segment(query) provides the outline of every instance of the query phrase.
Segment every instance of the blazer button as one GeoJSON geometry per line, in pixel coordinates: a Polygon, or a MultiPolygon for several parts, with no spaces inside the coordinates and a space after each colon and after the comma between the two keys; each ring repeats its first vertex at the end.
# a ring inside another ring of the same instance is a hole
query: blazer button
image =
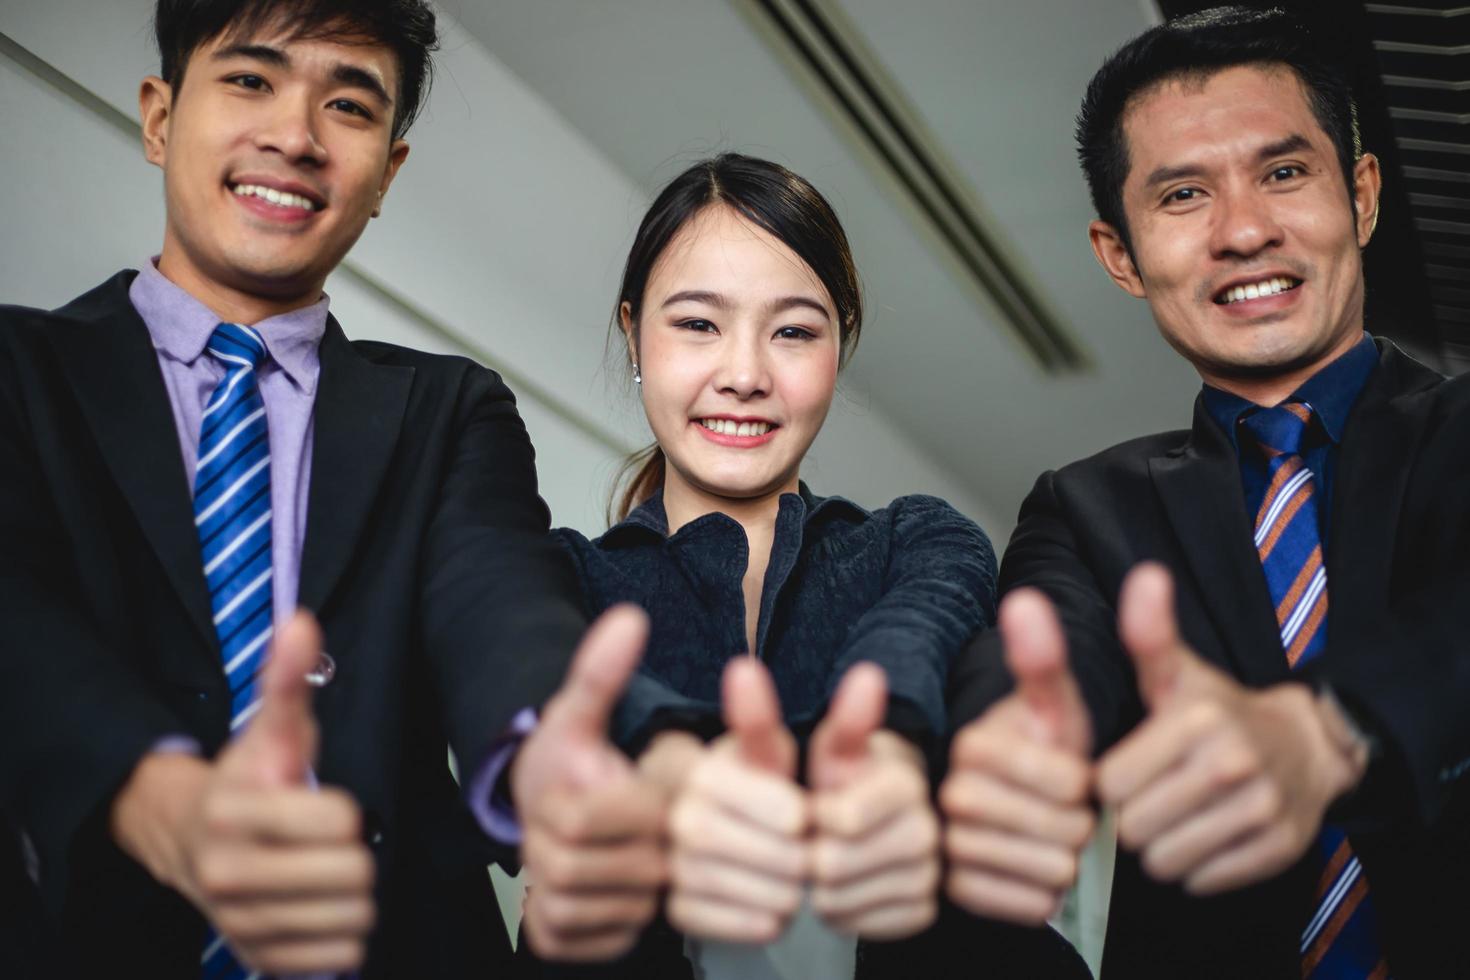
{"type": "Polygon", "coordinates": [[[322,651],[319,655],[317,662],[305,675],[306,682],[311,686],[319,688],[327,686],[335,676],[337,667],[334,660],[328,652],[322,651]]]}
{"type": "Polygon", "coordinates": [[[365,810],[363,816],[363,835],[366,842],[375,849],[382,847],[384,837],[381,818],[374,810],[365,810]]]}

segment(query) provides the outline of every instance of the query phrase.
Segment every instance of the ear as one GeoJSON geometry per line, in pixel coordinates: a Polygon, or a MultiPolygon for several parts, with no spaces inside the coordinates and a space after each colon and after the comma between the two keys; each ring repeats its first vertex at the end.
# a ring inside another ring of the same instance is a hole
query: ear
{"type": "Polygon", "coordinates": [[[171,113],[173,93],[171,86],[160,77],[148,76],[142,81],[139,92],[139,112],[145,157],[151,163],[160,167],[165,166],[168,125],[171,113]]]}
{"type": "Polygon", "coordinates": [[[409,143],[402,139],[397,139],[392,142],[384,174],[379,188],[377,204],[372,213],[372,217],[377,217],[381,212],[383,200],[399,169],[405,161],[410,151],[409,143]]]}
{"type": "Polygon", "coordinates": [[[1360,248],[1366,247],[1376,227],[1380,205],[1381,173],[1378,159],[1372,154],[1365,154],[1355,163],[1353,186],[1357,237],[1360,248]]]}
{"type": "Polygon", "coordinates": [[[1119,231],[1109,223],[1095,219],[1089,224],[1088,231],[1092,250],[1098,262],[1118,286],[1136,298],[1145,298],[1146,292],[1140,275],[1119,231]]]}
{"type": "Polygon", "coordinates": [[[623,334],[629,358],[632,363],[636,364],[638,360],[638,349],[636,331],[632,316],[631,303],[624,301],[620,304],[618,312],[620,328],[623,334]]]}

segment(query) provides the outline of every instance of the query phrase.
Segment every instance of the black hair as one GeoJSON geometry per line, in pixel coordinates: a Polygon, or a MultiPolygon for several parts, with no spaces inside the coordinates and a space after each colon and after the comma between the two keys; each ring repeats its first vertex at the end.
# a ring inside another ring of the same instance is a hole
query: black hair
{"type": "Polygon", "coordinates": [[[1237,6],[1211,8],[1152,28],[1123,46],[1104,63],[1090,82],[1075,126],[1078,151],[1098,217],[1117,229],[1130,253],[1132,248],[1123,205],[1123,187],[1131,164],[1122,120],[1133,99],[1162,82],[1184,78],[1205,79],[1222,69],[1244,65],[1279,66],[1291,69],[1302,83],[1313,114],[1333,145],[1353,204],[1353,167],[1363,152],[1350,84],[1343,72],[1322,55],[1302,21],[1280,9],[1258,10],[1237,6]]]}
{"type": "MultiPolygon", "coordinates": [[[[620,334],[622,304],[628,304],[635,351],[646,283],[659,258],[684,226],[710,206],[724,205],[784,243],[811,268],[832,299],[838,318],[841,365],[846,363],[858,341],[862,320],[861,290],[847,237],[831,204],[805,179],[774,162],[734,153],[725,153],[698,162],[673,179],[659,194],[640,223],[626,262],[613,315],[614,338],[620,334]]],[[[655,444],[627,459],[615,483],[620,483],[634,471],[611,516],[620,519],[662,487],[666,465],[662,450],[655,444]]]]}
{"type": "Polygon", "coordinates": [[[430,53],[439,47],[435,14],[425,0],[158,0],[153,24],[161,61],[161,77],[176,89],[182,83],[187,64],[196,49],[222,35],[247,37],[269,28],[284,31],[293,39],[367,39],[390,48],[398,61],[399,81],[392,132],[394,139],[403,135],[419,114],[433,78],[430,53]]]}

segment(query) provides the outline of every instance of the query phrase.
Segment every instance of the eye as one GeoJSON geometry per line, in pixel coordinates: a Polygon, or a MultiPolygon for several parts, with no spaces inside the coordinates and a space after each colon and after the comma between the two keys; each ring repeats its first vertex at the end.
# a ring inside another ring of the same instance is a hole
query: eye
{"type": "Polygon", "coordinates": [[[690,318],[684,320],[676,321],[673,326],[698,332],[705,332],[710,333],[717,332],[717,329],[713,323],[707,320],[699,318],[690,318]]]}
{"type": "Polygon", "coordinates": [[[258,75],[246,73],[232,76],[226,79],[227,83],[243,88],[256,91],[263,91],[268,90],[269,86],[265,79],[258,75]]]}
{"type": "Polygon", "coordinates": [[[328,102],[328,108],[359,116],[370,120],[374,117],[370,111],[359,103],[349,99],[341,98],[328,102]]]}
{"type": "Polygon", "coordinates": [[[777,330],[775,336],[779,339],[799,340],[802,341],[814,339],[815,335],[810,331],[804,328],[795,326],[785,326],[777,330]]]}
{"type": "Polygon", "coordinates": [[[1164,199],[1164,203],[1185,203],[1197,199],[1201,192],[1198,188],[1190,187],[1183,187],[1170,192],[1164,199]]]}
{"type": "Polygon", "coordinates": [[[1304,174],[1303,168],[1296,165],[1285,165],[1275,168],[1271,173],[1269,179],[1274,182],[1284,182],[1304,174]]]}

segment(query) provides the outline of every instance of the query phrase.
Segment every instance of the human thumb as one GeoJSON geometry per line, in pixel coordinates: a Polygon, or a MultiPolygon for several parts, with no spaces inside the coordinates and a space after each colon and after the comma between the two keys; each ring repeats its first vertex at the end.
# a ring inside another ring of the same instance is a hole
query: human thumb
{"type": "Polygon", "coordinates": [[[561,687],[547,704],[542,716],[542,728],[562,730],[574,736],[594,740],[605,740],[613,711],[637,666],[648,638],[649,624],[647,614],[632,604],[620,604],[609,609],[592,624],[579,645],[561,687]]]}
{"type": "Polygon", "coordinates": [[[998,623],[1004,642],[1006,662],[1016,684],[1016,690],[1037,723],[1037,734],[1049,743],[1086,754],[1091,740],[1091,724],[1081,694],[1068,666],[1065,635],[1052,603],[1038,589],[1022,588],[1009,593],[1000,605],[998,623]]]}
{"type": "Polygon", "coordinates": [[[257,707],[232,745],[226,749],[223,766],[232,776],[254,785],[279,787],[303,783],[315,758],[317,746],[317,728],[312,709],[312,691],[306,675],[317,666],[323,643],[321,630],[312,614],[300,609],[275,631],[264,666],[256,682],[257,707]]]}
{"type": "Polygon", "coordinates": [[[722,694],[724,718],[727,728],[734,734],[740,752],[747,762],[759,768],[787,776],[795,775],[795,746],[784,726],[778,695],[769,672],[757,659],[742,655],[732,659],[726,667],[722,682],[722,694]]]}
{"type": "Polygon", "coordinates": [[[836,789],[847,781],[868,757],[870,737],[883,723],[887,705],[887,679],[882,669],[871,663],[859,663],[850,668],[841,680],[824,717],[813,733],[809,748],[808,771],[812,787],[817,790],[836,789]]]}
{"type": "Polygon", "coordinates": [[[1121,640],[1133,663],[1140,693],[1149,709],[1157,709],[1178,687],[1181,674],[1190,667],[1192,656],[1180,638],[1174,606],[1174,588],[1170,573],[1158,563],[1144,562],[1134,567],[1123,582],[1119,602],[1119,631],[1121,640]]]}

